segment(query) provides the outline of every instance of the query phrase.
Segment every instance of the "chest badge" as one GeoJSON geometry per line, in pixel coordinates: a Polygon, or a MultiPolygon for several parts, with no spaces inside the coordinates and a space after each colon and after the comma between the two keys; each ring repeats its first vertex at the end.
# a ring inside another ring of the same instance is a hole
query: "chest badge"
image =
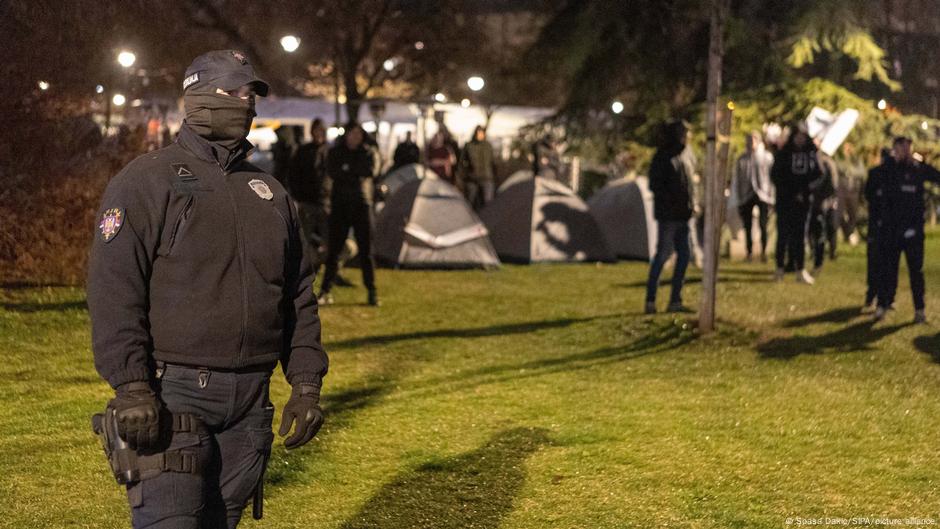
{"type": "Polygon", "coordinates": [[[99,224],[99,229],[101,233],[102,239],[106,243],[111,241],[118,233],[123,225],[124,221],[124,208],[110,208],[103,213],[102,218],[99,224]]]}
{"type": "Polygon", "coordinates": [[[248,184],[255,193],[261,198],[265,200],[272,200],[274,195],[270,188],[264,181],[257,179],[252,179],[248,184]]]}

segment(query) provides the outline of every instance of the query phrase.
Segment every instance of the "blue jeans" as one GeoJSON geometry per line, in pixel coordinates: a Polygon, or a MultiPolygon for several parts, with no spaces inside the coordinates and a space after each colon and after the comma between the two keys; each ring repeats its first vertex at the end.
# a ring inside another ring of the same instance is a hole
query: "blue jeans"
{"type": "Polygon", "coordinates": [[[678,255],[671,283],[672,287],[670,303],[682,303],[681,291],[684,283],[684,278],[689,261],[691,251],[689,241],[690,230],[687,222],[675,221],[660,221],[658,225],[657,246],[656,253],[651,263],[647,285],[646,302],[655,302],[659,280],[664,265],[674,252],[678,255]]]}

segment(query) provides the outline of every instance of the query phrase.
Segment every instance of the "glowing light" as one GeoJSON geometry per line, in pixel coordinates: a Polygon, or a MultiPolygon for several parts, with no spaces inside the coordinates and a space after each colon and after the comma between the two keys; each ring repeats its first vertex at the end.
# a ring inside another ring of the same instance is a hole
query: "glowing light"
{"type": "Polygon", "coordinates": [[[416,50],[422,50],[425,48],[425,44],[421,41],[416,41],[418,42],[415,42],[414,46],[416,50]]]}
{"type": "Polygon", "coordinates": [[[728,110],[734,111],[735,109],[735,105],[733,101],[728,101],[727,106],[728,110]]]}
{"type": "Polygon", "coordinates": [[[298,49],[300,45],[300,39],[293,35],[286,35],[280,39],[280,43],[283,49],[288,53],[292,53],[298,49]]]}
{"type": "Polygon", "coordinates": [[[377,129],[376,123],[373,121],[367,121],[362,124],[362,126],[363,130],[369,133],[374,133],[377,129]]]}
{"type": "Polygon", "coordinates": [[[51,86],[49,82],[45,81],[40,81],[36,84],[38,84],[39,89],[43,91],[48,90],[51,86]]]}
{"type": "Polygon", "coordinates": [[[132,52],[125,50],[119,53],[117,57],[117,61],[122,67],[127,68],[131,67],[136,61],[136,55],[132,52]]]}
{"type": "Polygon", "coordinates": [[[927,121],[923,121],[921,124],[921,129],[925,131],[926,131],[929,129],[929,125],[927,121]]]}
{"type": "Polygon", "coordinates": [[[461,107],[466,108],[468,108],[471,104],[470,100],[465,98],[461,100],[461,107]]]}
{"type": "Polygon", "coordinates": [[[345,104],[347,100],[346,95],[344,94],[340,94],[337,98],[337,102],[341,104],[345,104]]]}
{"type": "Polygon", "coordinates": [[[611,111],[612,109],[613,113],[618,114],[622,113],[624,109],[624,106],[622,102],[618,101],[614,101],[611,106],[611,111]]]}
{"type": "Polygon", "coordinates": [[[396,67],[397,63],[398,62],[394,59],[388,59],[383,62],[383,67],[386,71],[391,72],[396,67]]]}
{"type": "Polygon", "coordinates": [[[483,89],[485,85],[485,82],[483,78],[479,76],[472,76],[467,79],[467,84],[470,89],[475,92],[483,89]]]}
{"type": "Polygon", "coordinates": [[[144,102],[140,99],[136,99],[131,102],[131,106],[134,107],[138,107],[142,105],[143,103],[144,102]]]}
{"type": "Polygon", "coordinates": [[[112,99],[112,103],[117,106],[122,106],[125,104],[126,100],[125,96],[119,93],[115,94],[112,99]]]}
{"type": "Polygon", "coordinates": [[[442,93],[439,92],[434,95],[434,100],[437,102],[441,103],[445,103],[447,100],[446,96],[442,93]]]}
{"type": "Polygon", "coordinates": [[[886,110],[887,106],[887,104],[886,100],[882,99],[880,100],[879,100],[877,104],[877,108],[880,110],[886,110]]]}
{"type": "Polygon", "coordinates": [[[104,91],[104,86],[99,84],[99,85],[96,86],[95,91],[98,94],[102,94],[104,91]]]}

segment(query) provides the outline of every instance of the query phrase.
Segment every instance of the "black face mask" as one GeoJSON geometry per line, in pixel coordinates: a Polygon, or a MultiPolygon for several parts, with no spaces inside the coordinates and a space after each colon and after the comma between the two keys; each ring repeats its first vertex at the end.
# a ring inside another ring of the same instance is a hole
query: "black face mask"
{"type": "Polygon", "coordinates": [[[218,144],[230,151],[234,150],[247,136],[253,119],[256,115],[253,101],[227,95],[214,93],[189,93],[183,96],[186,113],[186,122],[197,134],[210,141],[218,144]]]}

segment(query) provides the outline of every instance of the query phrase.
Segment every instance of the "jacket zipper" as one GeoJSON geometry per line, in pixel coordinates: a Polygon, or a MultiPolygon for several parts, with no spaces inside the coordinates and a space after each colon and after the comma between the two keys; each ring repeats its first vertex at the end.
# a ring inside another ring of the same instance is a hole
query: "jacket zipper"
{"type": "Polygon", "coordinates": [[[167,251],[167,255],[171,255],[177,241],[179,234],[187,220],[194,204],[194,196],[190,195],[186,202],[182,211],[177,217],[176,221],[172,229],[167,251]]]}
{"type": "Polygon", "coordinates": [[[232,202],[235,225],[236,247],[239,256],[240,272],[240,278],[242,289],[242,309],[243,317],[240,341],[233,366],[234,368],[241,367],[244,345],[248,330],[248,295],[245,275],[246,265],[243,244],[243,239],[237,201],[236,197],[226,171],[220,167],[220,171],[232,202]]]}

